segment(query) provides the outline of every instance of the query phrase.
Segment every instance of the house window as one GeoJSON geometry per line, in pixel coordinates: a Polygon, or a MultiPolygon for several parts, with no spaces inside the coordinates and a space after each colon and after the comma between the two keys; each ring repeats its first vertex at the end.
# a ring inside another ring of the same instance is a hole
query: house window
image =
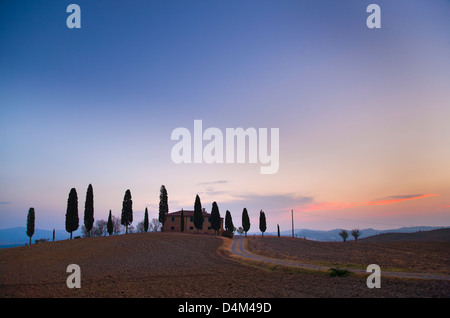
{"type": "Polygon", "coordinates": [[[175,221],[175,217],[173,215],[171,218],[172,223],[173,222],[175,221]]]}
{"type": "Polygon", "coordinates": [[[172,226],[171,229],[172,230],[176,229],[172,226]]]}
{"type": "Polygon", "coordinates": [[[193,230],[193,227],[191,226],[188,228],[191,230],[193,230]]]}
{"type": "Polygon", "coordinates": [[[191,215],[190,220],[190,222],[194,222],[194,219],[191,215]]]}

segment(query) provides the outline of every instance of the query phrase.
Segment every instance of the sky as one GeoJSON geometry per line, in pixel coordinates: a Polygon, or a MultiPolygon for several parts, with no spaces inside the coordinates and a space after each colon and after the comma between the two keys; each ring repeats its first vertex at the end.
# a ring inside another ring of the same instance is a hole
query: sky
{"type": "Polygon", "coordinates": [[[249,210],[252,231],[257,232],[260,209],[266,213],[267,231],[290,229],[293,209],[295,227],[323,230],[361,228],[389,229],[405,226],[450,226],[450,2],[445,0],[417,1],[236,0],[99,1],[43,1],[5,0],[0,5],[0,228],[26,226],[28,208],[35,207],[37,229],[64,229],[68,195],[72,187],[78,192],[80,227],[83,223],[84,202],[88,185],[92,184],[94,191],[94,219],[107,219],[109,209],[116,216],[120,216],[124,191],[131,189],[135,226],[142,218],[147,206],[150,218],[157,218],[160,186],[164,184],[168,192],[170,210],[192,209],[197,193],[207,211],[215,200],[223,217],[229,209],[236,227],[240,227],[243,207],[249,210]],[[170,138],[173,130],[181,126],[194,133],[194,120],[202,120],[203,130],[213,126],[225,134],[227,128],[279,128],[279,170],[272,174],[260,174],[261,163],[174,163],[170,151],[178,143],[170,138]],[[366,7],[376,2],[381,10],[381,28],[368,29],[366,7]],[[79,4],[81,28],[68,28],[66,8],[71,3],[79,4]]]}

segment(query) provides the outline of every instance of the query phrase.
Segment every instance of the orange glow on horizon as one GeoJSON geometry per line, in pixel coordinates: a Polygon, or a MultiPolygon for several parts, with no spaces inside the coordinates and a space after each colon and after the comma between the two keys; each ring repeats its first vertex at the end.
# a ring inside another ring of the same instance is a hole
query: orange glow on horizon
{"type": "Polygon", "coordinates": [[[396,204],[404,201],[420,199],[429,197],[438,196],[438,194],[420,194],[422,195],[409,196],[394,198],[376,200],[363,202],[350,202],[346,203],[338,202],[313,203],[298,209],[305,211],[310,211],[333,210],[337,210],[349,208],[369,206],[387,205],[396,204]]]}

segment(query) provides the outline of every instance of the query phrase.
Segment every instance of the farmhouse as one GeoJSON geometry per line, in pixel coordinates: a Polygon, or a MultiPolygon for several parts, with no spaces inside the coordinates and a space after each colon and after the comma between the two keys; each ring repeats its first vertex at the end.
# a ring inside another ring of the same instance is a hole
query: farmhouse
{"type": "MultiPolygon", "coordinates": [[[[168,213],[166,219],[164,226],[164,232],[181,232],[181,224],[182,226],[181,217],[183,211],[184,225],[184,233],[197,233],[194,223],[194,210],[181,210],[174,212],[168,213]]],[[[202,215],[203,213],[204,220],[202,229],[199,230],[198,233],[213,234],[215,233],[214,229],[211,226],[211,214],[209,213],[203,208],[202,215]]],[[[221,223],[219,233],[223,232],[223,219],[221,216],[221,223]]]]}

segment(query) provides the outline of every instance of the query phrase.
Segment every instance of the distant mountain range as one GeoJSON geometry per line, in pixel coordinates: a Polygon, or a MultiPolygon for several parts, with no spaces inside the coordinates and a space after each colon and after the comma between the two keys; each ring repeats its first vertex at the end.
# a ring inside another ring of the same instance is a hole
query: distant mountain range
{"type": "MultiPolygon", "coordinates": [[[[294,236],[300,238],[305,238],[310,240],[323,241],[342,241],[342,239],[339,235],[339,232],[343,229],[335,229],[327,231],[318,230],[302,229],[294,229],[294,236]]],[[[415,227],[404,227],[396,229],[382,230],[377,230],[370,228],[360,229],[361,235],[358,239],[360,239],[376,235],[388,233],[411,233],[423,231],[428,231],[443,228],[445,227],[420,226],[415,227]]],[[[282,236],[292,236],[292,230],[285,231],[281,231],[280,234],[282,236]]],[[[346,229],[349,234],[347,240],[351,240],[355,239],[351,236],[351,230],[346,229]]],[[[266,232],[265,235],[277,235],[277,232],[266,232]]],[[[260,232],[250,233],[248,235],[260,235],[260,232]]]]}
{"type": "MultiPolygon", "coordinates": [[[[29,238],[26,233],[26,227],[14,227],[16,228],[0,229],[0,248],[19,246],[21,246],[29,243],[29,238]]],[[[47,239],[52,242],[53,230],[49,230],[35,229],[34,235],[32,237],[32,242],[34,245],[35,240],[42,239],[47,239]]],[[[55,240],[62,240],[70,238],[70,234],[64,230],[55,230],[55,240]]],[[[73,236],[81,235],[81,231],[80,230],[73,232],[73,236]]]]}

